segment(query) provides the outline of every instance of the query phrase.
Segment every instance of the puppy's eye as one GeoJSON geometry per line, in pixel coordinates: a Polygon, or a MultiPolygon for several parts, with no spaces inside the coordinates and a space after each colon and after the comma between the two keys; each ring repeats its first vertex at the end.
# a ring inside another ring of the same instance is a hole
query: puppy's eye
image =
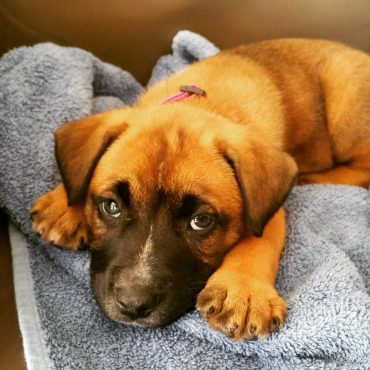
{"type": "Polygon", "coordinates": [[[199,214],[194,217],[191,221],[190,223],[190,227],[195,231],[207,231],[211,229],[214,224],[214,217],[206,213],[202,213],[204,214],[199,214]]]}
{"type": "Polygon", "coordinates": [[[120,217],[121,213],[121,211],[118,205],[114,200],[110,199],[105,199],[107,200],[102,201],[99,206],[102,213],[110,217],[116,218],[120,217]]]}

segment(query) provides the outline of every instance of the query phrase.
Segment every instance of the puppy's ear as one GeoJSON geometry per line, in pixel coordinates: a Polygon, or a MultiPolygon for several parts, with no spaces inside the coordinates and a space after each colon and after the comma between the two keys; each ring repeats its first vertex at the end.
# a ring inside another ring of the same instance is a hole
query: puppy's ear
{"type": "Polygon", "coordinates": [[[116,138],[125,131],[128,125],[123,122],[122,114],[117,111],[111,111],[88,117],[80,120],[67,123],[61,126],[55,133],[55,152],[58,165],[68,197],[68,206],[74,205],[84,201],[89,183],[92,177],[94,169],[102,155],[116,138]]]}
{"type": "Polygon", "coordinates": [[[293,158],[288,154],[282,151],[267,145],[262,141],[247,140],[243,143],[239,139],[237,144],[228,142],[221,142],[221,151],[228,163],[232,167],[239,185],[244,203],[245,212],[247,219],[247,225],[250,231],[256,236],[261,236],[265,225],[283,203],[295,182],[297,171],[297,166],[293,158]]]}

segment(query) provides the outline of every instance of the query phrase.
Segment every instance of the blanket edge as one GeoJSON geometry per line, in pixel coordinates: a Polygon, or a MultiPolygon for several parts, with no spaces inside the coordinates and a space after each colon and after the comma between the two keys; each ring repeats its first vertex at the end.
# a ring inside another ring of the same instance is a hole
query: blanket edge
{"type": "Polygon", "coordinates": [[[37,308],[34,292],[33,282],[30,263],[27,248],[27,242],[23,234],[17,228],[11,221],[8,228],[10,241],[13,265],[13,273],[16,307],[19,325],[22,337],[24,355],[28,370],[46,370],[53,369],[50,359],[47,352],[46,345],[43,339],[41,324],[37,308]]]}

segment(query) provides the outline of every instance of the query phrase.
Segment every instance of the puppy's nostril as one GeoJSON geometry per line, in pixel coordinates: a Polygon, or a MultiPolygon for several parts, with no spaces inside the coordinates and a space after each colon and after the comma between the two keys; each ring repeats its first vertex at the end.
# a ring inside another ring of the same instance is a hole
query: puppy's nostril
{"type": "Polygon", "coordinates": [[[150,308],[144,304],[136,308],[136,314],[140,317],[147,317],[152,312],[153,308],[150,308]]]}
{"type": "Polygon", "coordinates": [[[116,302],[120,309],[121,310],[127,310],[127,307],[125,303],[120,300],[121,299],[116,298],[116,302]]]}
{"type": "Polygon", "coordinates": [[[145,304],[137,305],[132,304],[128,304],[120,302],[119,305],[121,312],[125,315],[132,319],[143,318],[148,317],[150,314],[154,309],[154,307],[149,307],[145,304]]]}
{"type": "Polygon", "coordinates": [[[142,294],[130,294],[119,287],[118,289],[115,289],[115,297],[114,297],[118,307],[122,313],[132,319],[143,318],[148,317],[151,313],[159,304],[161,300],[161,296],[153,294],[146,294],[142,292],[142,294]]]}

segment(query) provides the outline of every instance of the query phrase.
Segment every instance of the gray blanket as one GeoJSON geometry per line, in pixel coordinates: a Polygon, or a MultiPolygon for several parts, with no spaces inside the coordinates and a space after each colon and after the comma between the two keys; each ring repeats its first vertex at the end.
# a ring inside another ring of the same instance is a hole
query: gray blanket
{"type": "MultiPolygon", "coordinates": [[[[143,89],[130,74],[103,62],[83,50],[72,48],[63,48],[50,43],[12,50],[0,60],[0,207],[4,208],[13,222],[27,238],[27,250],[34,290],[28,293],[36,300],[38,317],[50,367],[57,369],[251,369],[370,369],[370,207],[369,192],[361,188],[340,186],[308,186],[295,188],[286,203],[289,224],[288,237],[277,282],[279,292],[287,301],[289,309],[286,325],[279,333],[272,334],[265,340],[235,343],[208,328],[197,312],[190,313],[164,329],[150,329],[127,326],[109,320],[99,309],[92,296],[89,285],[89,252],[69,252],[46,246],[32,231],[28,211],[34,199],[60,182],[60,178],[54,158],[53,131],[63,122],[121,105],[132,104],[143,89]]],[[[184,31],[174,38],[172,55],[161,58],[154,68],[151,83],[193,62],[216,53],[219,49],[200,36],[184,31]]]]}

